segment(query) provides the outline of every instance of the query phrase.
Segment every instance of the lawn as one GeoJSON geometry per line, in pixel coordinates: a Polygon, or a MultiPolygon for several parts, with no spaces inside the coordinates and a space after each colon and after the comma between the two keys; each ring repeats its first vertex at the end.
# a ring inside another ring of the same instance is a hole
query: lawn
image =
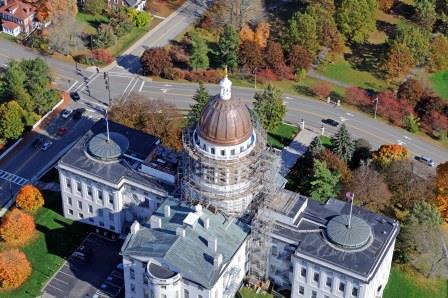
{"type": "Polygon", "coordinates": [[[282,149],[286,146],[290,144],[299,130],[299,128],[295,126],[288,124],[284,123],[282,124],[272,131],[268,133],[268,139],[267,141],[269,145],[273,147],[278,149],[282,149]]]}
{"type": "Polygon", "coordinates": [[[35,217],[36,225],[38,232],[37,239],[23,249],[32,265],[33,270],[30,277],[21,288],[12,291],[0,293],[0,297],[36,297],[41,295],[42,288],[51,276],[58,270],[65,260],[87,235],[89,230],[88,226],[65,219],[61,214],[61,201],[59,193],[51,192],[45,192],[46,203],[44,207],[38,211],[35,217]]]}
{"type": "MultiPolygon", "coordinates": [[[[242,298],[273,298],[273,296],[272,294],[262,293],[256,293],[255,290],[248,288],[241,288],[239,292],[242,298]]],[[[239,295],[235,296],[238,297],[238,296],[239,295]]]]}
{"type": "Polygon", "coordinates": [[[330,148],[331,146],[331,138],[327,136],[323,135],[325,136],[320,136],[320,140],[323,146],[327,148],[330,148]]]}
{"type": "Polygon", "coordinates": [[[394,266],[391,271],[388,284],[385,289],[383,297],[386,298],[446,298],[448,293],[447,288],[447,281],[442,279],[438,279],[431,281],[425,279],[412,273],[408,273],[400,270],[399,268],[394,266]]]}
{"type": "Polygon", "coordinates": [[[430,80],[432,84],[432,89],[440,96],[446,100],[448,100],[448,70],[444,70],[446,71],[441,71],[434,74],[430,76],[430,80]]]}
{"type": "Polygon", "coordinates": [[[351,64],[341,57],[334,62],[333,63],[321,64],[318,69],[319,73],[329,78],[350,84],[355,86],[377,90],[381,90],[386,89],[387,83],[383,80],[379,79],[370,73],[366,71],[359,71],[354,69],[351,64]]]}

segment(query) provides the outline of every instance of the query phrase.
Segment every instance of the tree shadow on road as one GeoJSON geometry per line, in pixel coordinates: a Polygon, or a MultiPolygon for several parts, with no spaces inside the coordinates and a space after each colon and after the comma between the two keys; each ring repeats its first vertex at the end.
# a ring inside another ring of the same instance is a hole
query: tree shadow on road
{"type": "Polygon", "coordinates": [[[132,54],[126,54],[121,56],[117,57],[117,64],[125,69],[129,72],[135,74],[139,74],[141,68],[140,57],[137,56],[132,54]]]}

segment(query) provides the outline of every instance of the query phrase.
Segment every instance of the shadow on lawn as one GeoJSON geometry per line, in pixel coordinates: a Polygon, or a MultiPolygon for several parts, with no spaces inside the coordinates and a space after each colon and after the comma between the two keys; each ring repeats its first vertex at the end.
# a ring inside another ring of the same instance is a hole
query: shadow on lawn
{"type": "Polygon", "coordinates": [[[381,44],[377,45],[373,44],[352,44],[351,47],[351,53],[344,54],[344,57],[356,70],[369,72],[381,79],[384,78],[384,73],[381,68],[382,62],[384,55],[387,50],[387,44],[381,44]]]}

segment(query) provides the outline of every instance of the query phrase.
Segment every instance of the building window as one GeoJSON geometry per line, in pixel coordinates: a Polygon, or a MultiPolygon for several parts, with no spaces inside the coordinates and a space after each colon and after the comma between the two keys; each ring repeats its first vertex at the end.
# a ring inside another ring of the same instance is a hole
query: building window
{"type": "Polygon", "coordinates": [[[115,227],[112,225],[110,225],[109,228],[110,230],[115,231],[115,227]]]}
{"type": "Polygon", "coordinates": [[[378,294],[381,290],[382,288],[382,285],[380,285],[377,290],[378,294]]]}
{"type": "Polygon", "coordinates": [[[82,202],[80,201],[78,201],[78,207],[81,211],[82,209],[82,202]]]}
{"type": "Polygon", "coordinates": [[[161,298],[167,298],[166,294],[161,294],[161,298]]]}
{"type": "Polygon", "coordinates": [[[92,188],[93,187],[89,186],[87,188],[87,194],[90,198],[92,195],[92,188]]]}
{"type": "Polygon", "coordinates": [[[303,286],[299,286],[299,295],[304,295],[304,287],[303,286]]]}
{"type": "Polygon", "coordinates": [[[148,285],[148,280],[145,275],[144,273],[143,277],[143,281],[144,285],[148,285]]]}
{"type": "Polygon", "coordinates": [[[305,278],[306,278],[306,274],[307,272],[306,268],[301,268],[301,276],[305,278]]]}
{"type": "Polygon", "coordinates": [[[144,293],[144,298],[149,298],[149,294],[147,292],[145,288],[144,293]]]}
{"type": "Polygon", "coordinates": [[[112,194],[109,194],[109,198],[108,199],[109,203],[113,205],[114,201],[113,203],[113,198],[112,194]]]}
{"type": "Polygon", "coordinates": [[[231,149],[231,155],[235,155],[236,151],[235,153],[235,149],[231,149]]]}
{"type": "Polygon", "coordinates": [[[353,287],[352,290],[352,296],[354,297],[358,297],[358,288],[357,287],[353,287]]]}
{"type": "Polygon", "coordinates": [[[166,289],[166,286],[164,285],[161,286],[162,289],[166,289]]]}
{"type": "Polygon", "coordinates": [[[97,212],[99,217],[103,217],[103,210],[102,209],[98,209],[97,212]]]}
{"type": "Polygon", "coordinates": [[[215,148],[211,148],[211,154],[215,154],[215,148]]]}
{"type": "Polygon", "coordinates": [[[276,246],[272,246],[271,251],[271,252],[273,256],[277,256],[278,253],[277,248],[276,246]]]}
{"type": "Polygon", "coordinates": [[[68,197],[68,203],[71,207],[72,203],[72,198],[70,197],[68,197]]]}
{"type": "Polygon", "coordinates": [[[202,295],[198,295],[198,298],[203,298],[203,296],[202,295]]]}
{"type": "Polygon", "coordinates": [[[89,221],[93,223],[94,222],[94,218],[90,217],[89,220],[89,221]]]}
{"type": "Polygon", "coordinates": [[[332,278],[331,277],[327,277],[326,282],[326,286],[330,288],[331,288],[332,284],[332,278]]]}
{"type": "Polygon", "coordinates": [[[344,292],[345,290],[345,283],[341,282],[339,284],[339,291],[344,292]]]}
{"type": "Polygon", "coordinates": [[[73,211],[74,210],[70,209],[68,211],[70,215],[73,215],[73,211]]]}
{"type": "Polygon", "coordinates": [[[221,155],[224,156],[225,156],[225,150],[221,150],[221,155]]]}
{"type": "Polygon", "coordinates": [[[98,199],[102,201],[103,197],[102,191],[98,191],[98,199]]]}
{"type": "Polygon", "coordinates": [[[100,221],[99,224],[101,227],[104,227],[104,222],[100,221]]]}
{"type": "Polygon", "coordinates": [[[70,178],[66,178],[66,188],[71,189],[71,183],[70,178]]]}
{"type": "Polygon", "coordinates": [[[131,292],[135,292],[135,285],[131,283],[130,285],[131,291],[131,292]]]}
{"type": "Polygon", "coordinates": [[[89,213],[93,213],[93,206],[92,205],[88,205],[89,213]]]}
{"type": "Polygon", "coordinates": [[[133,268],[130,268],[130,277],[131,279],[135,279],[135,272],[133,268]]]}
{"type": "Polygon", "coordinates": [[[189,298],[189,291],[185,289],[184,290],[184,298],[189,298]]]}
{"type": "Polygon", "coordinates": [[[312,293],[311,298],[317,298],[317,292],[316,291],[312,291],[312,293]]]}
{"type": "Polygon", "coordinates": [[[82,219],[84,218],[84,215],[81,213],[79,213],[79,218],[82,219]]]}
{"type": "Polygon", "coordinates": [[[76,188],[78,192],[81,192],[81,183],[80,182],[76,182],[76,188]]]}
{"type": "Polygon", "coordinates": [[[314,273],[313,278],[314,281],[318,283],[319,281],[319,273],[314,273]]]}

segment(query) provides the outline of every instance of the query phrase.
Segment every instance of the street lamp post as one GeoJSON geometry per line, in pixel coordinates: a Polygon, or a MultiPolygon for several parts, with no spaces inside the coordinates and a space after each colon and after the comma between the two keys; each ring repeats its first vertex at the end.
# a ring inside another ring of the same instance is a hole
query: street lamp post
{"type": "Polygon", "coordinates": [[[257,74],[256,73],[257,67],[255,67],[253,71],[254,77],[254,87],[256,90],[257,86],[257,74]]]}
{"type": "Polygon", "coordinates": [[[374,115],[374,119],[376,119],[377,112],[378,102],[379,98],[377,97],[379,96],[375,97],[374,102],[375,100],[375,106],[374,115]]]}

